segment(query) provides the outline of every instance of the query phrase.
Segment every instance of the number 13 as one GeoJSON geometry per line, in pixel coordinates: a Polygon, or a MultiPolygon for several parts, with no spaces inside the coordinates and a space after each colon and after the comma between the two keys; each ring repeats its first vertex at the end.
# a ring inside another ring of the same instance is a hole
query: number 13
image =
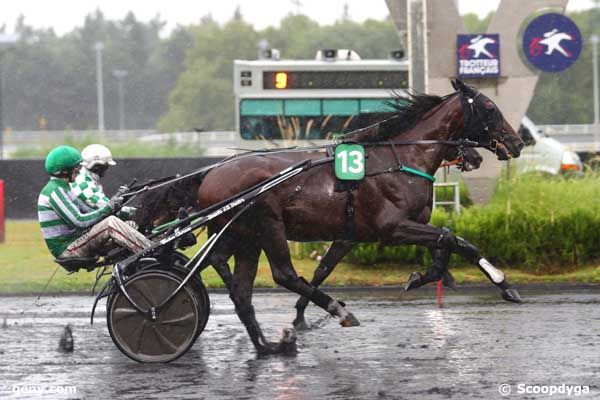
{"type": "Polygon", "coordinates": [[[354,150],[349,152],[343,151],[338,154],[338,158],[341,158],[342,164],[342,172],[345,173],[350,172],[348,173],[358,174],[362,173],[364,169],[364,164],[363,153],[356,150],[354,150]]]}

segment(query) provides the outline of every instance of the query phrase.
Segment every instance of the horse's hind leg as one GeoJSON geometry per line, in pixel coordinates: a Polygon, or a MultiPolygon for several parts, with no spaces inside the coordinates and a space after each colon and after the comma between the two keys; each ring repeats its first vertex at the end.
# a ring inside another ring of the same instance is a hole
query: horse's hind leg
{"type": "Polygon", "coordinates": [[[327,311],[332,315],[340,318],[340,324],[345,327],[350,326],[358,326],[359,323],[353,315],[347,311],[343,305],[318,289],[309,284],[305,279],[297,275],[292,263],[283,223],[277,219],[277,217],[270,215],[263,216],[263,221],[259,235],[261,241],[260,244],[268,258],[271,268],[274,281],[278,284],[302,296],[306,297],[315,304],[327,311]]]}
{"type": "Polygon", "coordinates": [[[295,336],[293,330],[284,330],[284,336],[280,343],[273,343],[266,340],[256,318],[254,309],[252,305],[252,290],[257,271],[260,248],[255,245],[248,245],[243,242],[234,255],[235,263],[235,268],[230,290],[230,297],[234,303],[236,312],[241,321],[244,325],[257,351],[260,355],[283,353],[292,353],[296,351],[295,336]]]}
{"type": "MultiPolygon", "coordinates": [[[[314,273],[313,277],[310,283],[312,286],[317,287],[328,277],[342,258],[351,250],[355,243],[348,241],[334,241],[320,262],[314,273]]],[[[297,313],[293,323],[296,329],[303,330],[308,328],[304,315],[306,307],[310,301],[308,297],[303,296],[300,297],[295,306],[297,313]]]]}
{"type": "MultiPolygon", "coordinates": [[[[237,243],[234,238],[228,235],[224,235],[216,246],[215,251],[212,251],[208,259],[208,264],[212,265],[217,273],[223,281],[227,289],[230,291],[233,277],[229,267],[228,260],[235,251],[235,246],[237,243]]],[[[210,229],[209,231],[209,237],[210,235],[210,229]]]]}

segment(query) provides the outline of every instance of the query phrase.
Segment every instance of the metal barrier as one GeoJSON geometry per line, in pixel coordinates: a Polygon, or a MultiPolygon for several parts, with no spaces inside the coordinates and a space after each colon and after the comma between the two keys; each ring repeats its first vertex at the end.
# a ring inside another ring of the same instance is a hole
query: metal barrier
{"type": "Polygon", "coordinates": [[[233,147],[239,147],[239,135],[234,131],[175,132],[169,133],[160,133],[153,130],[108,130],[101,132],[93,130],[87,131],[16,131],[5,133],[3,150],[4,154],[0,154],[0,158],[10,158],[11,154],[21,148],[33,148],[51,144],[56,144],[64,142],[70,139],[81,140],[93,138],[95,142],[107,144],[120,143],[130,143],[139,141],[158,144],[171,142],[188,145],[193,144],[205,150],[205,155],[211,156],[220,155],[229,155],[234,152],[226,149],[233,147]]]}
{"type": "Polygon", "coordinates": [[[600,152],[600,125],[588,124],[565,124],[563,125],[537,125],[538,129],[544,134],[557,140],[566,146],[569,150],[577,152],[600,152]]]}
{"type": "Polygon", "coordinates": [[[433,190],[433,210],[438,206],[453,206],[456,213],[459,214],[461,210],[460,199],[460,187],[459,182],[435,182],[433,190]],[[437,201],[436,190],[440,187],[453,187],[453,201],[437,201]]]}

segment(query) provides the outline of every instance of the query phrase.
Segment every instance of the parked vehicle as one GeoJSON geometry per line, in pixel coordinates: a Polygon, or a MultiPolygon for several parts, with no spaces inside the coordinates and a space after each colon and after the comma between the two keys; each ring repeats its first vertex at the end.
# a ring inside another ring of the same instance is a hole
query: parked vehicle
{"type": "Polygon", "coordinates": [[[568,150],[565,146],[555,139],[545,136],[526,115],[523,119],[518,132],[526,145],[518,159],[511,160],[511,164],[515,167],[517,173],[538,172],[554,175],[568,173],[583,174],[583,166],[580,157],[574,152],[568,150]]]}

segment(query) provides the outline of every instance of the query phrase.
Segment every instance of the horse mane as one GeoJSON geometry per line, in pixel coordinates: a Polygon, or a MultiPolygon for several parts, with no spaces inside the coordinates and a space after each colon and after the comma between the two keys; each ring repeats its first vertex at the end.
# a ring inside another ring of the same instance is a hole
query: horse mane
{"type": "Polygon", "coordinates": [[[419,120],[428,112],[440,104],[453,94],[441,97],[414,92],[409,92],[407,97],[403,96],[397,92],[393,92],[393,99],[385,103],[393,110],[394,115],[387,119],[349,133],[343,136],[343,141],[354,142],[363,142],[387,140],[392,136],[406,131],[414,127],[419,120]]]}

